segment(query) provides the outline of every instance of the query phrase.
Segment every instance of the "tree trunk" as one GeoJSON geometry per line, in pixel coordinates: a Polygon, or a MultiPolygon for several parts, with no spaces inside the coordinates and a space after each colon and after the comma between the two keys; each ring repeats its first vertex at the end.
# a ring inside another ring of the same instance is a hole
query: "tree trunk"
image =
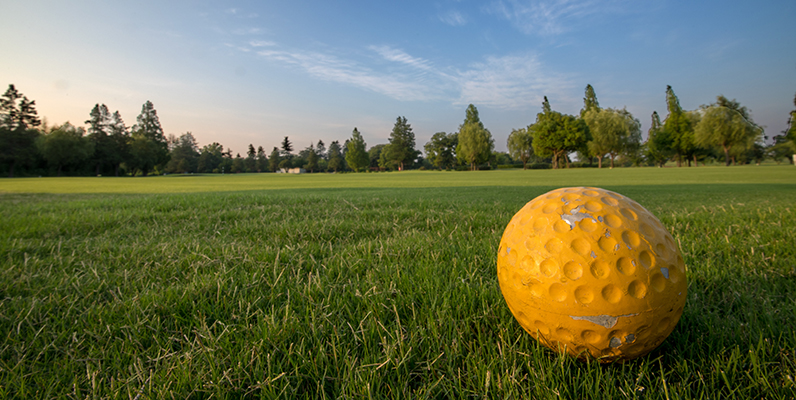
{"type": "Polygon", "coordinates": [[[681,167],[682,165],[682,158],[680,154],[677,154],[677,167],[681,167]]]}
{"type": "Polygon", "coordinates": [[[602,156],[598,157],[598,169],[601,169],[602,167],[602,156]]]}
{"type": "Polygon", "coordinates": [[[614,159],[615,161],[615,155],[611,154],[610,156],[611,158],[610,169],[613,169],[615,165],[614,159]]]}
{"type": "Polygon", "coordinates": [[[725,166],[729,166],[730,164],[729,150],[728,146],[724,145],[723,147],[725,155],[725,166]]]}
{"type": "Polygon", "coordinates": [[[698,163],[696,155],[693,155],[693,160],[695,168],[696,167],[698,167],[698,163]]]}

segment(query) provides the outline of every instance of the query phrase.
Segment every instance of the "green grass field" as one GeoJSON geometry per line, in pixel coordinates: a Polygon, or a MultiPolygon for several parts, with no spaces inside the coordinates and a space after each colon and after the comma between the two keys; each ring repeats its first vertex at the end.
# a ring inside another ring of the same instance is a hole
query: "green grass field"
{"type": "Polygon", "coordinates": [[[32,178],[0,181],[0,398],[329,398],[749,398],[792,399],[796,394],[796,171],[792,166],[747,167],[592,169],[552,171],[415,172],[362,174],[178,176],[138,178],[32,178]],[[595,185],[627,195],[657,215],[678,241],[688,268],[689,290],[685,311],[673,334],[657,349],[643,358],[620,364],[576,361],[543,348],[515,322],[502,297],[496,278],[496,253],[501,234],[512,215],[531,199],[555,187],[595,185]]]}

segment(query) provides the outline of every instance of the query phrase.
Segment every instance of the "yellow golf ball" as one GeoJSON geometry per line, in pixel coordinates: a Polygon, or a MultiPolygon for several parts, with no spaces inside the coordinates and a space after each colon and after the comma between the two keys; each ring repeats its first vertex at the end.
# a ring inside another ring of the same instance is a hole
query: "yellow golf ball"
{"type": "Polygon", "coordinates": [[[671,235],[654,215],[636,202],[615,192],[593,187],[575,187],[553,190],[530,201],[509,221],[500,242],[497,260],[498,279],[502,293],[513,315],[525,330],[547,347],[581,358],[591,356],[604,362],[628,360],[647,354],[663,342],[673,330],[683,312],[687,288],[685,264],[677,245],[671,235]]]}

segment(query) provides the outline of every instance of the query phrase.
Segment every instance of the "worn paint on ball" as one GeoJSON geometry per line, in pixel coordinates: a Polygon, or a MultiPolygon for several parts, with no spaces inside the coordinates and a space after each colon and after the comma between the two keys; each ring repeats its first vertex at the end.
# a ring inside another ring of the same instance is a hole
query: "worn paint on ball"
{"type": "Polygon", "coordinates": [[[687,290],[686,267],[677,245],[671,235],[654,215],[636,202],[615,192],[593,187],[578,187],[553,190],[530,201],[509,221],[500,243],[497,261],[498,278],[503,295],[512,313],[523,328],[547,347],[581,358],[594,357],[604,362],[628,360],[647,354],[663,342],[673,330],[683,312],[687,290]]]}

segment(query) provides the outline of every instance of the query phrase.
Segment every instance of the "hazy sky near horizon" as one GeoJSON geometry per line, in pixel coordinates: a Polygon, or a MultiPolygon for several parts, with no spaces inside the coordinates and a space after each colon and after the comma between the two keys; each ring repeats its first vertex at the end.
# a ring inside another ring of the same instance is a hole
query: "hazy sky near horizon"
{"type": "Polygon", "coordinates": [[[215,141],[244,155],[249,142],[268,151],[288,135],[297,151],[317,141],[347,140],[356,126],[369,146],[386,143],[397,116],[406,116],[415,133],[419,150],[436,131],[457,132],[469,103],[475,104],[486,127],[492,132],[497,150],[505,151],[510,131],[533,123],[546,94],[554,110],[576,115],[581,108],[585,85],[592,84],[602,107],[626,108],[641,121],[645,138],[653,110],[666,117],[665,87],[671,84],[684,109],[695,109],[722,94],[747,106],[770,138],[785,129],[796,88],[796,2],[576,0],[414,1],[126,1],[2,1],[3,21],[0,27],[0,82],[3,92],[9,83],[36,102],[38,112],[52,124],[68,121],[81,126],[96,102],[120,111],[127,125],[133,125],[144,101],[152,100],[165,132],[178,135],[190,130],[202,146],[215,141]]]}

